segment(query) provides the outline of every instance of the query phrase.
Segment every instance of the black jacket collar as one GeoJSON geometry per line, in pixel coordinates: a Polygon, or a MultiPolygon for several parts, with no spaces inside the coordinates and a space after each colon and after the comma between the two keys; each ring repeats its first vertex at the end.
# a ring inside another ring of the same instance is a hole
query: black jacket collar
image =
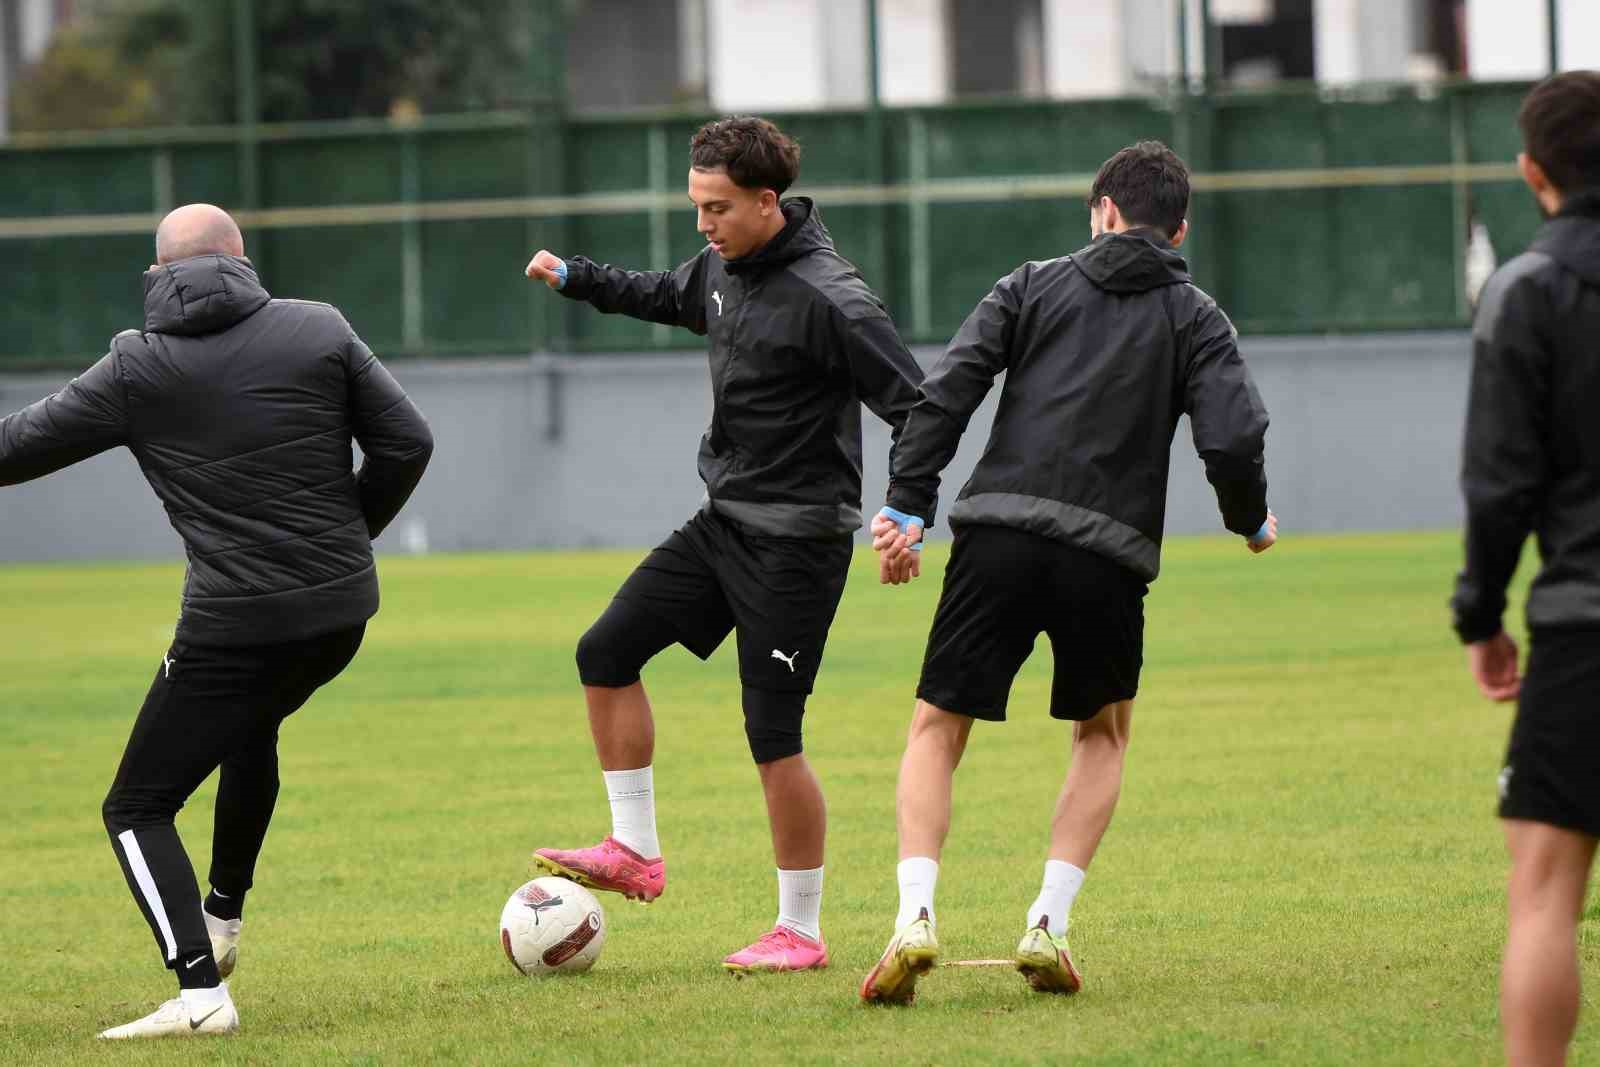
{"type": "Polygon", "coordinates": [[[267,303],[270,298],[262,286],[253,267],[247,259],[223,254],[210,254],[176,261],[148,270],[144,276],[145,298],[145,331],[190,336],[216,332],[238,323],[267,303]]]}

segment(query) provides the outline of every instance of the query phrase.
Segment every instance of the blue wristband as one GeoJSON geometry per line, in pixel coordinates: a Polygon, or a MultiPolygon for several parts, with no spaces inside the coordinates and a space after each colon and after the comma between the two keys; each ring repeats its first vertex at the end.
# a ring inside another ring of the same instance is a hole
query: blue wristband
{"type": "MultiPolygon", "coordinates": [[[[895,522],[901,533],[908,533],[908,527],[913,525],[925,530],[926,524],[922,517],[910,515],[886,506],[880,510],[879,515],[890,519],[895,522]]],[[[910,547],[912,551],[921,551],[923,543],[919,540],[910,547]]]]}
{"type": "Polygon", "coordinates": [[[1247,542],[1252,545],[1256,545],[1265,540],[1269,533],[1270,519],[1263,523],[1256,533],[1247,538],[1247,542]]]}
{"type": "Polygon", "coordinates": [[[557,290],[564,289],[568,279],[568,268],[565,260],[558,260],[557,264],[553,271],[559,276],[559,283],[556,287],[557,290]]]}

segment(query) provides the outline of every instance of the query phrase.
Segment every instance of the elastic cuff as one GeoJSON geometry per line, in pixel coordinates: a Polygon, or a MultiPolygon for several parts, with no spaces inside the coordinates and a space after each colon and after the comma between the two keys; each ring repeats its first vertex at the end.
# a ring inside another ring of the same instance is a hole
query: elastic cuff
{"type": "Polygon", "coordinates": [[[1500,619],[1496,619],[1491,622],[1484,620],[1464,620],[1458,619],[1455,624],[1456,631],[1463,645],[1475,644],[1492,638],[1503,631],[1503,624],[1500,619]]]}

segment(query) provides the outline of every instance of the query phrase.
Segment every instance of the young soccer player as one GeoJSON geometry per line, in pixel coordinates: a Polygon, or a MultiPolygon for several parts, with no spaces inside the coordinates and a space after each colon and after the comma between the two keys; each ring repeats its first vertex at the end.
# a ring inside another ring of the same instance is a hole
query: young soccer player
{"type": "MultiPolygon", "coordinates": [[[[708,123],[692,138],[687,189],[708,247],[673,271],[636,273],[540,251],[526,269],[529,276],[601,311],[681,326],[709,337],[713,414],[698,455],[707,497],[698,513],[642,561],[577,647],[578,668],[612,811],[612,833],[592,848],[537,850],[534,867],[639,900],[653,901],[665,888],[665,867],[657,836],[653,788],[654,718],[639,675],[644,664],[674,642],[707,659],[732,630],[737,636],[745,729],[764,791],[778,871],[779,913],[773,929],[723,961],[729,971],[791,971],[827,966],[820,924],[826,810],[820,786],[803,752],[801,723],[850,563],[852,533],[861,527],[861,402],[899,431],[919,395],[920,370],[901,341],[883,305],[852,266],[838,255],[812,201],[782,196],[798,175],[799,147],[769,121],[742,116],[708,123]]],[[[889,499],[911,510],[930,505],[934,480],[910,481],[895,472],[889,499]]]]}
{"type": "Polygon", "coordinates": [[[1505,264],[1485,286],[1473,326],[1474,357],[1462,475],[1466,509],[1466,561],[1453,598],[1456,630],[1467,645],[1470,671],[1487,698],[1519,703],[1499,784],[1499,810],[1510,855],[1509,924],[1501,980],[1502,1029],[1507,1060],[1518,1065],[1562,1064],[1580,1011],[1577,931],[1600,827],[1600,417],[1600,76],[1596,71],[1559,74],[1536,87],[1524,101],[1518,119],[1524,143],[1518,166],[1546,220],[1528,251],[1505,264]],[[1525,679],[1519,675],[1517,646],[1502,628],[1507,586],[1530,531],[1537,535],[1542,563],[1525,606],[1532,645],[1525,679]]]}
{"type": "MultiPolygon", "coordinates": [[[[1001,280],[968,318],[924,384],[924,396],[902,434],[896,470],[905,478],[935,478],[951,459],[968,420],[1002,371],[1007,375],[987,449],[949,516],[955,537],[926,654],[897,790],[900,907],[893,938],[859,989],[864,1001],[908,1003],[937,954],[934,891],[950,819],[952,778],[975,720],[1004,720],[1010,684],[1041,631],[1049,635],[1056,660],[1050,715],[1074,722],[1071,762],[1054,814],[1042,886],[1028,913],[1015,964],[1039,992],[1072,993],[1082,984],[1066,945],[1070,908],[1116,805],[1142,657],[1143,597],[1158,571],[1171,443],[1179,416],[1187,413],[1226,525],[1260,553],[1275,543],[1276,520],[1267,510],[1263,455],[1267,414],[1236,347],[1234,329],[1214,301],[1192,283],[1179,249],[1187,234],[1188,172],[1181,159],[1159,142],[1142,142],[1118,152],[1098,171],[1089,200],[1091,244],[1067,257],[1025,264],[1001,280]]],[[[932,514],[907,515],[892,503],[872,524],[887,582],[898,582],[919,572],[913,550],[932,514]]]]}

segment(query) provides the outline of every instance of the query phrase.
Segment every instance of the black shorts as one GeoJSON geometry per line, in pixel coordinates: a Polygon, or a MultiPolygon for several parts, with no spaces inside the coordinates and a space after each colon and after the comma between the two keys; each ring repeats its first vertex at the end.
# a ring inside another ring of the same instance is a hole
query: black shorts
{"type": "Polygon", "coordinates": [[[645,609],[669,625],[678,642],[701,659],[708,659],[730,632],[736,630],[741,680],[746,687],[776,692],[810,694],[849,571],[853,545],[848,535],[826,540],[783,538],[755,533],[711,511],[701,511],[646,557],[617,592],[616,599],[645,609]]]}
{"type": "Polygon", "coordinates": [[[1533,820],[1600,838],[1600,629],[1535,631],[1531,637],[1529,657],[1501,779],[1499,814],[1502,818],[1533,820]]]}
{"type": "Polygon", "coordinates": [[[1142,665],[1143,599],[1149,587],[1131,571],[1099,554],[1034,534],[1004,526],[964,525],[956,530],[941,597],[928,642],[917,697],[940,708],[979,719],[1004,721],[1010,685],[1041,632],[1048,634],[1055,653],[1050,715],[1058,719],[1085,720],[1108,704],[1134,698],[1142,665]]]}

